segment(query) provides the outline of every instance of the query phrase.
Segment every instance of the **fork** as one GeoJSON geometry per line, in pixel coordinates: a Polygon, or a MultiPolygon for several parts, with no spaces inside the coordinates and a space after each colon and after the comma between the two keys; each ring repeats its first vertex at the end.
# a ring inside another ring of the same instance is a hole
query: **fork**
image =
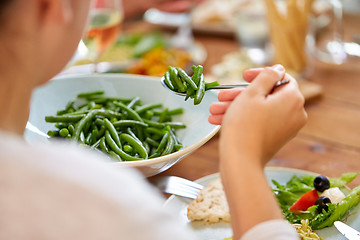
{"type": "Polygon", "coordinates": [[[180,177],[172,176],[164,176],[160,177],[156,177],[149,180],[149,182],[153,184],[155,186],[161,191],[167,193],[184,197],[192,199],[196,198],[200,190],[204,188],[205,187],[201,185],[192,181],[180,177]]]}

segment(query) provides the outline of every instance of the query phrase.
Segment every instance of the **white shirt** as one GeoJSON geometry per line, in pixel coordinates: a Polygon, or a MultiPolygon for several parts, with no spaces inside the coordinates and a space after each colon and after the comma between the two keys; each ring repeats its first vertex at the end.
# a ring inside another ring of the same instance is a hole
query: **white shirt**
{"type": "MultiPolygon", "coordinates": [[[[175,213],[169,212],[163,208],[164,199],[154,188],[145,181],[143,176],[133,169],[118,167],[99,154],[64,143],[50,144],[41,143],[32,145],[28,145],[21,139],[0,132],[0,239],[33,240],[49,239],[54,240],[89,240],[96,239],[163,240],[167,239],[176,240],[191,240],[195,238],[187,228],[181,224],[175,213]]],[[[294,230],[289,224],[283,225],[285,221],[273,222],[270,228],[267,224],[261,224],[250,230],[241,240],[247,240],[270,239],[277,240],[288,239],[298,239],[294,235],[294,230]],[[266,237],[266,232],[273,232],[269,235],[274,237],[266,237]],[[275,234],[274,229],[283,229],[275,234]],[[286,237],[279,237],[274,235],[281,235],[286,237]]]]}

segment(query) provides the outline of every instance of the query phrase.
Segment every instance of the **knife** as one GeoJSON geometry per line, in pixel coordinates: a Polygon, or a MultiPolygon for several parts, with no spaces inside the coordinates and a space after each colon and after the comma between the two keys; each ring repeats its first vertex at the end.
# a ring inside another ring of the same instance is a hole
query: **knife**
{"type": "Polygon", "coordinates": [[[340,221],[336,221],[335,220],[334,225],[340,233],[344,235],[347,239],[352,240],[360,240],[360,232],[356,230],[351,227],[340,221]]]}

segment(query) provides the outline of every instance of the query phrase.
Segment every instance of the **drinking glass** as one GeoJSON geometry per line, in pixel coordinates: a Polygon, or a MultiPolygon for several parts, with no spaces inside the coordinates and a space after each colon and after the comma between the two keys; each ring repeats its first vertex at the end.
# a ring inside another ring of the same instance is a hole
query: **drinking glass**
{"type": "MultiPolygon", "coordinates": [[[[323,62],[337,65],[342,64],[348,61],[353,57],[360,59],[360,45],[353,41],[347,42],[344,38],[344,31],[346,26],[344,24],[344,3],[349,3],[352,1],[340,0],[331,0],[327,2],[331,5],[332,9],[330,16],[332,20],[327,33],[328,33],[318,39],[316,39],[315,56],[317,59],[323,62]]],[[[353,5],[357,2],[353,1],[353,5]]]]}
{"type": "Polygon", "coordinates": [[[270,59],[269,38],[269,31],[266,16],[264,1],[262,0],[252,0],[244,2],[242,8],[236,13],[235,18],[235,28],[236,36],[240,44],[241,52],[245,54],[255,65],[262,65],[267,64],[270,59]]]}
{"type": "Polygon", "coordinates": [[[90,11],[88,27],[87,26],[86,32],[80,44],[84,43],[88,50],[88,56],[94,63],[94,72],[97,72],[97,67],[99,59],[102,53],[112,45],[116,40],[121,29],[121,25],[123,18],[123,11],[122,4],[121,0],[96,0],[92,2],[95,3],[94,4],[90,11]]]}

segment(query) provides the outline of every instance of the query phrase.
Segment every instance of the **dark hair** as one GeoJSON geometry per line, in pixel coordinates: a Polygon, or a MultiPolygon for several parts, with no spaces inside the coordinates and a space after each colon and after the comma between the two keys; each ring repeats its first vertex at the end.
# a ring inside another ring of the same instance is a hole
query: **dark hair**
{"type": "Polygon", "coordinates": [[[13,0],[0,0],[0,15],[2,11],[2,10],[13,0]]]}

